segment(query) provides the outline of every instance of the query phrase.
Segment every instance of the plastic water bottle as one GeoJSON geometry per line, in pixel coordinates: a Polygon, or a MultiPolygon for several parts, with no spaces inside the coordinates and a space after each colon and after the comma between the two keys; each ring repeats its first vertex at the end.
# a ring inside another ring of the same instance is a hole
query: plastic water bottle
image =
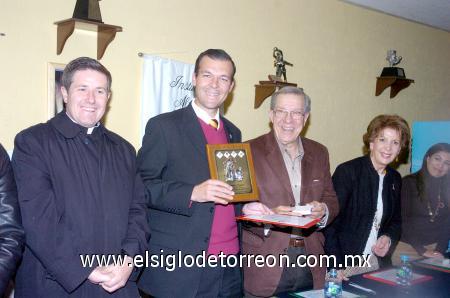
{"type": "Polygon", "coordinates": [[[449,259],[450,259],[450,240],[448,241],[448,245],[447,249],[445,253],[445,257],[449,259]]]}
{"type": "Polygon", "coordinates": [[[443,261],[443,265],[448,265],[446,266],[450,265],[450,240],[449,240],[447,249],[444,256],[445,256],[445,259],[443,261]]]}
{"type": "Polygon", "coordinates": [[[409,287],[411,285],[412,277],[412,270],[411,265],[409,261],[409,256],[407,255],[401,255],[401,265],[399,269],[398,270],[396,277],[397,284],[405,288],[409,287]]]}
{"type": "Polygon", "coordinates": [[[324,293],[324,297],[342,297],[342,283],[337,277],[337,270],[335,269],[331,269],[327,278],[326,276],[325,282],[324,293]]]}

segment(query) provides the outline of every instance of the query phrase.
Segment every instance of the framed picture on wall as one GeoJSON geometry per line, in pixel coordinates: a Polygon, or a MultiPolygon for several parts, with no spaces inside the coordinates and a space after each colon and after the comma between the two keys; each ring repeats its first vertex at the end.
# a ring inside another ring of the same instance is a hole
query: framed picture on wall
{"type": "Polygon", "coordinates": [[[62,95],[61,90],[61,79],[63,71],[65,67],[65,64],[55,63],[48,63],[48,119],[52,118],[58,113],[63,110],[64,104],[62,95]]]}

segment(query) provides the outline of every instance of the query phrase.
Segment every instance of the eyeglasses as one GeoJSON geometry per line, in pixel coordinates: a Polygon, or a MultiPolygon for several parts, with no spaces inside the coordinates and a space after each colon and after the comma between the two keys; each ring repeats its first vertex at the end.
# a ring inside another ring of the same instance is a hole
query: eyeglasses
{"type": "Polygon", "coordinates": [[[303,118],[305,116],[305,112],[303,111],[288,111],[280,109],[277,109],[273,110],[275,117],[280,119],[284,119],[289,115],[295,120],[299,120],[303,118]]]}

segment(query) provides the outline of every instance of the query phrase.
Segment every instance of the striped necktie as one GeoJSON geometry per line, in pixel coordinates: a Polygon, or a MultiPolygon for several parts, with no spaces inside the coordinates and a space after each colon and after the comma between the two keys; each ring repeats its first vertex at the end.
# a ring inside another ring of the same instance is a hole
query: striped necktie
{"type": "Polygon", "coordinates": [[[218,128],[218,121],[215,119],[210,119],[209,123],[208,124],[213,127],[217,130],[218,128]]]}

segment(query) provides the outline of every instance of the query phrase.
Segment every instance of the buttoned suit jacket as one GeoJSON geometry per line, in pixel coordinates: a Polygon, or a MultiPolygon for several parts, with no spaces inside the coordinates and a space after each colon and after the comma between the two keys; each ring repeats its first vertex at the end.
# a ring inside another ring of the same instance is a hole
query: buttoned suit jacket
{"type": "Polygon", "coordinates": [[[90,137],[86,135],[86,129],[75,123],[62,111],[46,123],[33,126],[21,132],[16,136],[12,163],[18,191],[18,198],[25,234],[25,248],[15,281],[15,297],[59,297],[136,297],[138,290],[135,282],[138,271],[134,272],[124,287],[111,294],[87,280],[93,269],[101,264],[93,258],[100,255],[99,259],[124,253],[133,256],[143,254],[147,250],[148,233],[144,192],[144,187],[137,172],[135,151],[131,144],[102,125],[98,126],[90,137]],[[83,265],[81,256],[91,256],[94,262],[83,265]],[[94,150],[96,154],[85,154],[94,150]]]}
{"type": "MultiPolygon", "coordinates": [[[[266,205],[270,208],[274,208],[280,205],[295,206],[295,200],[291,188],[290,181],[280,149],[273,131],[250,141],[254,162],[260,202],[266,205]]],[[[334,219],[338,212],[338,202],[333,187],[330,174],[328,150],[322,145],[306,138],[301,138],[304,154],[301,164],[301,205],[314,201],[326,203],[329,213],[327,224],[334,219]]],[[[244,254],[276,255],[286,254],[289,245],[291,229],[287,228],[272,227],[268,235],[264,236],[263,227],[250,225],[243,227],[242,245],[244,254]]],[[[283,270],[282,266],[266,267],[257,268],[253,262],[252,266],[244,266],[244,284],[245,290],[256,296],[271,296],[277,288],[283,270]]],[[[323,253],[324,237],[321,231],[314,227],[305,231],[305,243],[306,253],[317,256],[323,253]]],[[[310,267],[313,276],[314,288],[323,288],[326,267],[310,267]]]]}
{"type": "MultiPolygon", "coordinates": [[[[190,200],[194,186],[210,178],[206,149],[206,139],[198,119],[191,105],[182,109],[159,115],[149,120],[147,125],[142,147],[138,154],[138,167],[145,185],[149,214],[149,223],[151,231],[151,238],[149,242],[150,253],[163,255],[172,254],[190,254],[194,256],[207,251],[215,207],[213,202],[199,203],[190,200]]],[[[201,276],[201,268],[195,266],[191,268],[182,267],[169,271],[162,267],[145,269],[138,284],[141,289],[150,294],[157,297],[194,297],[199,285],[201,276]]],[[[227,135],[228,143],[241,142],[241,134],[239,129],[226,119],[221,117],[227,135]]],[[[240,205],[235,205],[236,214],[240,213],[240,205]]]]}

